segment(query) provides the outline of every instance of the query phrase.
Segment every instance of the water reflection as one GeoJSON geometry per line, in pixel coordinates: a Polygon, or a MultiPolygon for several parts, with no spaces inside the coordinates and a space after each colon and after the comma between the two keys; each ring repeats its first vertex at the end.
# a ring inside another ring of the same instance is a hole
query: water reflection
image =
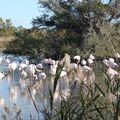
{"type": "MultiPolygon", "coordinates": [[[[39,108],[43,108],[40,106],[42,106],[41,99],[38,95],[41,91],[35,89],[34,85],[31,80],[30,83],[28,79],[20,79],[20,71],[16,69],[15,71],[10,72],[8,69],[8,65],[3,63],[1,63],[0,66],[0,72],[3,72],[7,74],[7,76],[2,79],[0,79],[0,117],[2,116],[2,112],[4,112],[4,107],[7,106],[13,110],[13,106],[16,104],[20,108],[22,112],[22,116],[24,116],[24,120],[28,120],[30,117],[30,112],[32,113],[32,117],[35,119],[37,117],[37,113],[33,104],[33,101],[31,99],[30,94],[27,87],[29,87],[31,92],[32,97],[35,101],[37,106],[39,106],[39,108]]],[[[3,55],[3,59],[5,58],[3,55]]],[[[42,120],[42,117],[41,118],[42,120]]]]}
{"type": "Polygon", "coordinates": [[[3,106],[4,104],[4,97],[3,99],[0,95],[0,106],[3,106]]]}
{"type": "Polygon", "coordinates": [[[12,86],[11,88],[10,86],[9,93],[9,98],[11,102],[16,103],[17,99],[18,91],[17,92],[17,87],[16,86],[12,86]]]}
{"type": "MultiPolygon", "coordinates": [[[[16,68],[12,68],[12,72],[11,69],[8,69],[8,63],[6,62],[7,63],[0,64],[1,71],[3,71],[8,74],[7,75],[4,79],[0,81],[0,97],[1,95],[0,102],[0,106],[9,105],[7,106],[13,107],[14,104],[20,107],[23,114],[27,119],[30,115],[31,112],[32,114],[32,115],[36,117],[37,115],[36,109],[34,103],[33,103],[34,101],[37,107],[41,112],[44,108],[44,110],[48,110],[50,107],[48,103],[49,103],[49,90],[50,88],[53,92],[53,82],[55,77],[54,75],[50,75],[48,68],[49,66],[46,65],[44,71],[40,72],[39,76],[37,77],[39,78],[36,83],[32,78],[31,73],[29,77],[27,73],[22,69],[20,70],[16,68]],[[47,73],[47,78],[46,76],[47,73]]],[[[61,101],[61,94],[64,99],[68,95],[69,91],[69,89],[68,80],[66,76],[66,72],[62,71],[63,74],[60,74],[60,79],[57,86],[57,89],[54,96],[54,100],[57,101],[61,101]]],[[[19,61],[17,58],[17,62],[19,61]]],[[[41,67],[40,64],[39,67],[41,67]]],[[[37,71],[38,72],[39,74],[39,71],[37,71]]],[[[15,58],[14,59],[15,61],[15,58]]],[[[41,118],[42,120],[42,117],[41,118]]]]}

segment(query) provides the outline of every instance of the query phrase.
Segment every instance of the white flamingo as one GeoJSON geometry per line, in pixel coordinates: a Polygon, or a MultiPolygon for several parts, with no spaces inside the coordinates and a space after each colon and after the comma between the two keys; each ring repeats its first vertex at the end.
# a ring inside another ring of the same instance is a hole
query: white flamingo
{"type": "Polygon", "coordinates": [[[38,88],[40,85],[40,90],[41,88],[43,92],[43,85],[44,87],[43,83],[44,81],[42,80],[45,80],[47,76],[46,76],[45,72],[39,72],[37,75],[38,79],[35,84],[34,87],[34,88],[38,88]]]}
{"type": "Polygon", "coordinates": [[[119,65],[115,62],[114,58],[109,58],[109,60],[105,59],[103,61],[104,64],[109,67],[114,68],[118,66],[119,65]]]}
{"type": "Polygon", "coordinates": [[[91,67],[94,62],[93,59],[88,58],[87,62],[88,62],[89,67],[91,67]]]}
{"type": "Polygon", "coordinates": [[[87,65],[86,59],[85,61],[84,58],[81,62],[81,63],[83,66],[82,65],[83,70],[88,71],[88,70],[92,70],[93,69],[88,66],[87,65]]]}
{"type": "Polygon", "coordinates": [[[38,72],[38,79],[41,80],[45,80],[46,78],[46,74],[44,72],[40,72],[39,74],[38,72]]]}
{"type": "Polygon", "coordinates": [[[36,65],[36,68],[41,70],[42,68],[43,70],[43,65],[44,64],[40,63],[36,65]]]}
{"type": "Polygon", "coordinates": [[[73,57],[75,58],[73,59],[79,60],[80,62],[80,57],[81,56],[77,55],[73,57]]]}
{"type": "Polygon", "coordinates": [[[13,62],[9,64],[8,67],[9,71],[12,72],[13,70],[13,72],[17,69],[18,65],[16,62],[13,62]]]}
{"type": "Polygon", "coordinates": [[[51,75],[55,75],[56,74],[57,66],[58,65],[51,65],[50,68],[49,72],[51,75]]]}
{"type": "Polygon", "coordinates": [[[55,75],[56,73],[57,68],[59,61],[52,60],[52,65],[51,63],[49,72],[51,75],[55,75]]]}
{"type": "Polygon", "coordinates": [[[24,63],[20,63],[19,66],[18,66],[20,71],[24,69],[24,68],[28,65],[24,63]]]}
{"type": "Polygon", "coordinates": [[[118,66],[119,65],[115,62],[114,58],[109,58],[108,63],[110,67],[114,68],[118,66]]]}
{"type": "Polygon", "coordinates": [[[35,72],[41,72],[41,70],[38,70],[34,64],[29,64],[31,65],[27,65],[24,69],[24,70],[27,74],[31,81],[31,77],[32,78],[36,80],[38,79],[37,74],[36,76],[35,72]]]}
{"type": "MultiPolygon", "coordinates": [[[[13,62],[9,64],[8,67],[9,71],[13,73],[12,77],[13,75],[13,81],[12,79],[13,83],[12,83],[14,86],[14,73],[18,66],[19,65],[15,62],[13,62]]],[[[11,87],[13,88],[10,88],[10,92],[11,94],[15,94],[15,88],[11,87]]]]}
{"type": "Polygon", "coordinates": [[[48,64],[48,59],[47,58],[43,60],[43,62],[44,64],[48,64]]]}
{"type": "Polygon", "coordinates": [[[83,59],[81,62],[81,63],[83,66],[87,64],[86,60],[83,59]]]}
{"type": "Polygon", "coordinates": [[[74,56],[74,60],[77,60],[77,65],[80,61],[80,57],[81,56],[78,55],[74,56]]]}
{"type": "Polygon", "coordinates": [[[109,60],[105,59],[102,61],[104,65],[109,66],[108,61],[109,60]]]}
{"type": "Polygon", "coordinates": [[[0,79],[3,79],[7,74],[0,72],[0,79]]]}
{"type": "Polygon", "coordinates": [[[89,60],[90,59],[94,60],[95,58],[91,53],[89,56],[89,60]]]}
{"type": "Polygon", "coordinates": [[[111,80],[115,75],[119,75],[119,73],[115,70],[113,68],[109,67],[107,70],[106,74],[107,72],[107,74],[110,78],[111,80]]]}

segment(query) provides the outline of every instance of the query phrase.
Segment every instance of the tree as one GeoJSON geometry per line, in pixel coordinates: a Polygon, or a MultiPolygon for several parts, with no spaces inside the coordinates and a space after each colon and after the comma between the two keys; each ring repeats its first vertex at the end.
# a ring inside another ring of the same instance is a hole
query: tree
{"type": "Polygon", "coordinates": [[[10,19],[6,19],[5,25],[7,29],[8,28],[12,27],[12,24],[10,19]]]}
{"type": "Polygon", "coordinates": [[[6,36],[12,36],[14,33],[14,26],[12,24],[11,19],[6,19],[5,26],[6,32],[6,36]]]}
{"type": "Polygon", "coordinates": [[[44,13],[44,17],[37,17],[33,22],[34,25],[42,26],[44,25],[48,26],[55,25],[56,27],[74,29],[74,31],[81,32],[79,31],[83,30],[85,31],[85,27],[93,26],[97,33],[98,30],[99,32],[99,22],[105,21],[112,22],[114,19],[114,21],[120,17],[119,8],[120,10],[119,4],[120,4],[119,0],[108,0],[108,3],[106,4],[105,5],[102,1],[104,0],[85,0],[82,2],[81,2],[78,0],[39,0],[39,4],[41,5],[41,4],[47,9],[48,9],[54,13],[53,15],[48,18],[47,16],[46,18],[44,13]],[[83,28],[84,26],[84,29],[83,28]]]}
{"type": "MultiPolygon", "coordinates": [[[[41,5],[47,9],[52,12],[51,16],[44,15],[37,18],[33,20],[33,26],[40,28],[42,28],[42,26],[46,26],[45,29],[50,29],[56,33],[57,32],[64,31],[64,35],[58,34],[60,38],[55,37],[55,34],[53,34],[50,36],[53,41],[55,40],[57,44],[58,43],[60,42],[59,47],[55,48],[58,50],[58,53],[65,52],[69,52],[73,54],[82,53],[86,50],[90,53],[90,52],[94,52],[99,58],[99,56],[103,57],[105,55],[109,55],[109,56],[113,54],[113,52],[111,52],[107,49],[109,44],[105,44],[107,37],[109,36],[112,41],[112,49],[117,46],[119,39],[118,29],[120,21],[120,1],[118,0],[105,0],[107,1],[99,0],[86,0],[82,1],[76,0],[39,0],[39,4],[41,5]],[[111,29],[111,28],[111,24],[114,29],[112,29],[114,31],[110,32],[108,28],[103,34],[103,27],[105,31],[105,26],[107,23],[107,27],[111,29]],[[98,48],[102,47],[102,42],[104,45],[105,50],[104,48],[105,53],[98,48]],[[96,36],[93,41],[92,41],[88,39],[92,39],[93,38],[89,36],[96,36]],[[116,37],[115,39],[112,37],[113,33],[115,33],[116,37]],[[90,41],[92,42],[92,45],[91,45],[90,41]],[[110,54],[107,54],[108,51],[110,54]],[[91,32],[91,30],[93,31],[95,32],[91,32]],[[88,48],[92,49],[88,50],[88,48]]],[[[51,45],[51,49],[52,51],[54,45],[51,45]]],[[[107,42],[109,42],[108,39],[107,42]]]]}
{"type": "Polygon", "coordinates": [[[12,23],[10,19],[6,19],[5,21],[5,23],[1,17],[0,19],[0,36],[12,36],[14,32],[14,25],[13,27],[12,23]]]}
{"type": "MultiPolygon", "coordinates": [[[[69,53],[72,57],[73,56],[77,54],[81,54],[84,57],[88,56],[91,52],[92,53],[98,57],[104,57],[113,56],[114,53],[120,51],[119,45],[120,41],[119,39],[120,35],[119,30],[119,16],[120,18],[119,11],[119,6],[120,4],[118,0],[114,1],[110,0],[105,3],[101,2],[101,0],[86,0],[82,1],[78,0],[40,0],[39,2],[40,6],[45,7],[50,14],[44,12],[44,14],[34,19],[33,20],[33,28],[29,29],[25,29],[21,27],[16,29],[15,34],[15,40],[7,47],[8,49],[17,53],[26,54],[31,54],[36,57],[37,56],[42,53],[43,54],[47,57],[51,57],[57,59],[61,58],[65,53],[69,53]],[[10,46],[16,46],[16,48],[12,49],[14,48],[10,46]]],[[[11,24],[7,24],[8,27],[11,24]]],[[[10,21],[7,22],[10,23],[10,21]]]]}
{"type": "Polygon", "coordinates": [[[3,29],[5,25],[5,24],[2,18],[0,16],[0,29],[3,29]]]}

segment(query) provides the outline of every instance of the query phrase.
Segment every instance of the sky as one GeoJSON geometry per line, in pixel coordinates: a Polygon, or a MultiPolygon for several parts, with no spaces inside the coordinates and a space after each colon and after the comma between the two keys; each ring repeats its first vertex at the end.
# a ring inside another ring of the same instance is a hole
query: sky
{"type": "Polygon", "coordinates": [[[39,7],[38,2],[38,0],[0,0],[0,18],[1,16],[3,20],[10,19],[11,19],[12,22],[15,27],[17,27],[21,25],[26,28],[31,28],[32,26],[31,22],[34,17],[35,19],[35,17],[40,15],[39,7]]]}
{"type": "MultiPolygon", "coordinates": [[[[1,17],[4,19],[2,20],[11,19],[12,22],[15,27],[17,27],[21,25],[26,28],[31,28],[32,26],[32,24],[31,23],[33,18],[36,18],[36,16],[40,16],[40,15],[42,12],[39,7],[38,2],[38,0],[0,0],[0,17],[1,17]]],[[[109,1],[107,0],[101,0],[105,3],[109,1]]]]}

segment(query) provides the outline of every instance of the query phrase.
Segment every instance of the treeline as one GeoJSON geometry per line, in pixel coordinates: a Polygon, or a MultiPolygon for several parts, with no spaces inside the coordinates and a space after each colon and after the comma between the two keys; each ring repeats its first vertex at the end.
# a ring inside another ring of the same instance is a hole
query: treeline
{"type": "Polygon", "coordinates": [[[90,53],[94,54],[97,58],[113,56],[116,52],[120,52],[120,28],[119,23],[120,23],[119,19],[120,17],[119,8],[120,2],[117,0],[116,1],[112,0],[105,4],[100,1],[92,0],[84,0],[84,2],[80,2],[79,0],[70,0],[66,1],[62,0],[63,1],[45,0],[40,0],[39,3],[40,7],[44,7],[48,11],[53,13],[47,13],[40,16],[36,18],[34,18],[32,22],[33,26],[31,29],[20,28],[15,30],[14,32],[14,36],[15,36],[13,41],[7,45],[6,52],[12,52],[18,54],[28,54],[36,58],[40,56],[51,57],[57,59],[61,58],[66,52],[72,56],[79,54],[84,57],[87,57],[90,53]]]}
{"type": "Polygon", "coordinates": [[[7,36],[12,36],[14,33],[15,28],[12,24],[11,19],[7,19],[4,21],[1,16],[0,18],[0,37],[7,36]]]}

